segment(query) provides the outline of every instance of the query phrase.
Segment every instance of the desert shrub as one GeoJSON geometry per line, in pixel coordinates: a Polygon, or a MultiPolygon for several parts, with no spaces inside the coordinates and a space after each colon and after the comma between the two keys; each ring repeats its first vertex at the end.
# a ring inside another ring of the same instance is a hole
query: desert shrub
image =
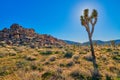
{"type": "Polygon", "coordinates": [[[54,47],[52,46],[45,46],[44,48],[52,49],[54,47]]]}
{"type": "Polygon", "coordinates": [[[9,54],[11,56],[15,56],[17,53],[14,51],[10,51],[9,54]]]}
{"type": "Polygon", "coordinates": [[[117,52],[113,52],[113,55],[119,55],[119,52],[115,51],[117,52]]]}
{"type": "Polygon", "coordinates": [[[31,54],[34,56],[38,56],[40,54],[36,52],[35,52],[31,54]]]}
{"type": "Polygon", "coordinates": [[[118,61],[120,60],[120,55],[116,56],[113,56],[114,61],[115,60],[119,60],[118,61]]]}
{"type": "Polygon", "coordinates": [[[87,52],[86,51],[83,51],[79,52],[79,54],[87,54],[87,52]]]}
{"type": "Polygon", "coordinates": [[[112,80],[111,76],[106,75],[106,80],[112,80]]]}
{"type": "Polygon", "coordinates": [[[13,48],[17,53],[21,53],[21,52],[25,51],[26,48],[24,47],[20,47],[14,46],[13,48]]]}
{"type": "Polygon", "coordinates": [[[64,63],[60,63],[59,66],[61,67],[65,67],[67,65],[64,63]]]}
{"type": "Polygon", "coordinates": [[[107,57],[108,56],[105,55],[101,56],[101,59],[105,61],[106,59],[107,61],[107,57]]]}
{"type": "Polygon", "coordinates": [[[78,60],[80,56],[78,55],[73,55],[73,59],[76,60],[78,60]]]}
{"type": "Polygon", "coordinates": [[[29,48],[35,48],[37,47],[33,44],[28,45],[31,47],[29,48]]]}
{"type": "Polygon", "coordinates": [[[66,52],[64,55],[65,58],[71,58],[73,55],[73,53],[71,52],[66,52]]]}
{"type": "Polygon", "coordinates": [[[37,70],[38,66],[37,68],[37,65],[33,65],[35,64],[31,65],[31,69],[33,70],[37,70]]]}
{"type": "Polygon", "coordinates": [[[29,65],[31,70],[43,71],[43,67],[42,64],[41,64],[38,62],[31,62],[29,65]]]}
{"type": "Polygon", "coordinates": [[[44,68],[41,66],[38,67],[39,72],[44,71],[44,68]]]}
{"type": "Polygon", "coordinates": [[[89,52],[91,50],[89,48],[85,48],[84,51],[89,52]]]}
{"type": "Polygon", "coordinates": [[[69,61],[66,65],[68,67],[70,67],[74,65],[74,62],[73,61],[69,61]]]}
{"type": "Polygon", "coordinates": [[[55,54],[62,54],[66,52],[63,51],[55,51],[55,54]]]}
{"type": "Polygon", "coordinates": [[[64,61],[59,64],[60,67],[70,67],[74,65],[74,62],[72,60],[68,60],[66,61],[64,63],[64,61]]]}
{"type": "Polygon", "coordinates": [[[60,49],[65,48],[65,46],[63,46],[59,45],[59,46],[56,47],[60,49]]]}
{"type": "Polygon", "coordinates": [[[51,76],[52,77],[53,76],[53,72],[48,71],[44,73],[43,73],[41,77],[42,79],[43,80],[49,80],[51,76]]]}
{"type": "Polygon", "coordinates": [[[92,61],[93,59],[91,55],[90,54],[85,56],[84,55],[84,59],[88,61],[92,61]]]}
{"type": "Polygon", "coordinates": [[[4,53],[0,53],[0,58],[2,58],[6,56],[4,53]]]}
{"type": "Polygon", "coordinates": [[[113,49],[110,48],[106,49],[106,52],[111,52],[112,50],[113,49]]]}
{"type": "Polygon", "coordinates": [[[5,41],[1,41],[0,44],[0,46],[4,47],[8,46],[7,45],[5,41]]]}
{"type": "Polygon", "coordinates": [[[9,52],[7,51],[0,51],[0,58],[7,57],[5,56],[9,55],[9,52]]]}
{"type": "Polygon", "coordinates": [[[63,75],[56,73],[58,72],[46,71],[47,72],[43,73],[41,77],[42,77],[42,80],[66,80],[61,76],[63,75]]]}
{"type": "Polygon", "coordinates": [[[81,57],[78,55],[73,55],[73,57],[72,57],[74,62],[77,64],[81,64],[80,63],[79,59],[81,57]]]}
{"type": "Polygon", "coordinates": [[[57,57],[53,56],[49,58],[49,61],[55,61],[57,59],[55,58],[57,57]]]}
{"type": "MultiPolygon", "coordinates": [[[[39,71],[27,71],[27,72],[24,70],[19,70],[14,73],[16,75],[15,77],[13,76],[15,78],[10,79],[12,78],[8,79],[5,80],[41,80],[40,76],[39,71]]],[[[11,75],[11,77],[12,77],[12,76],[11,75]]]]}
{"type": "Polygon", "coordinates": [[[36,57],[31,55],[28,55],[24,58],[29,61],[33,61],[36,60],[36,57]]]}
{"type": "Polygon", "coordinates": [[[23,68],[28,65],[28,62],[26,61],[17,61],[16,64],[17,68],[23,68]]]}
{"type": "Polygon", "coordinates": [[[57,67],[56,72],[61,74],[63,71],[61,68],[58,68],[57,67]]]}
{"type": "Polygon", "coordinates": [[[47,50],[48,51],[44,51],[40,52],[40,54],[45,55],[49,55],[53,54],[53,51],[47,50]]]}
{"type": "Polygon", "coordinates": [[[113,60],[115,60],[119,62],[120,60],[120,56],[119,52],[113,52],[113,58],[112,56],[113,60]]]}
{"type": "Polygon", "coordinates": [[[0,67],[0,76],[4,76],[9,74],[13,72],[11,71],[10,67],[6,66],[2,66],[4,67],[0,67]]]}
{"type": "Polygon", "coordinates": [[[70,75],[72,77],[75,79],[81,79],[82,78],[83,80],[84,76],[81,75],[79,71],[76,70],[76,71],[71,72],[70,75]]]}
{"type": "Polygon", "coordinates": [[[44,65],[46,65],[50,64],[50,61],[45,61],[44,65]]]}
{"type": "Polygon", "coordinates": [[[106,48],[101,48],[101,51],[106,51],[106,48]]]}
{"type": "Polygon", "coordinates": [[[80,64],[80,61],[75,61],[74,60],[75,64],[80,64]]]}
{"type": "Polygon", "coordinates": [[[3,58],[5,55],[4,54],[0,54],[0,58],[3,58]]]}
{"type": "Polygon", "coordinates": [[[60,51],[56,51],[55,54],[57,54],[62,53],[60,51]]]}
{"type": "Polygon", "coordinates": [[[76,71],[72,71],[70,74],[70,76],[76,80],[92,80],[91,76],[86,76],[88,75],[83,74],[78,70],[74,70],[76,71]]]}
{"type": "Polygon", "coordinates": [[[116,77],[118,78],[115,78],[115,80],[120,80],[120,77],[116,77]]]}
{"type": "Polygon", "coordinates": [[[110,66],[109,69],[112,73],[116,73],[120,78],[120,69],[114,66],[110,66]]]}
{"type": "Polygon", "coordinates": [[[115,76],[115,74],[114,73],[106,72],[105,74],[106,80],[114,80],[115,76]]]}

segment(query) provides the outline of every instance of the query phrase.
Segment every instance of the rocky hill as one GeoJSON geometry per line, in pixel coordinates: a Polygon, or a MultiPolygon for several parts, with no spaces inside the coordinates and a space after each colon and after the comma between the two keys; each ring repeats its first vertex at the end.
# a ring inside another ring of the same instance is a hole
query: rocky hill
{"type": "Polygon", "coordinates": [[[43,34],[39,34],[35,33],[35,30],[33,29],[28,29],[23,27],[18,24],[12,24],[8,30],[8,28],[4,28],[4,29],[0,31],[0,41],[1,45],[3,43],[10,45],[24,45],[32,47],[41,47],[45,46],[43,47],[53,46],[60,47],[65,45],[64,41],[60,40],[49,35],[43,34]]]}

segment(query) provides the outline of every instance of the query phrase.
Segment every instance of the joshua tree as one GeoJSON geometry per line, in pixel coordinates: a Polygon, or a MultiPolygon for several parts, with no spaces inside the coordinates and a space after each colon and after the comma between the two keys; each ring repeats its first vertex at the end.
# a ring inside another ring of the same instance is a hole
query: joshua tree
{"type": "Polygon", "coordinates": [[[115,49],[116,45],[115,47],[115,41],[113,40],[110,41],[112,47],[115,49]]]}
{"type": "Polygon", "coordinates": [[[91,15],[89,17],[89,11],[90,10],[86,9],[85,8],[84,13],[80,18],[81,22],[81,25],[85,27],[88,34],[89,42],[90,42],[91,52],[93,59],[93,63],[94,69],[93,76],[94,80],[96,77],[96,80],[99,76],[98,68],[97,67],[96,58],[93,45],[92,38],[94,30],[95,25],[97,21],[98,14],[96,10],[95,9],[93,10],[91,15]]]}
{"type": "Polygon", "coordinates": [[[97,45],[97,42],[94,42],[93,45],[97,47],[98,43],[97,45]]]}

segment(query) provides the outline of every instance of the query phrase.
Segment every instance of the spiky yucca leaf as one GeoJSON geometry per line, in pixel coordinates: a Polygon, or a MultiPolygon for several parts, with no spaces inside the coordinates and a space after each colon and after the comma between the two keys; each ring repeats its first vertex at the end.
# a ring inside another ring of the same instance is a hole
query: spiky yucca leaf
{"type": "Polygon", "coordinates": [[[94,9],[91,16],[93,17],[91,18],[97,18],[98,14],[98,12],[94,9]]]}
{"type": "Polygon", "coordinates": [[[81,19],[81,25],[85,26],[83,25],[85,25],[85,21],[83,17],[82,15],[80,19],[81,19]]]}
{"type": "Polygon", "coordinates": [[[89,11],[90,10],[86,9],[84,11],[84,18],[87,20],[89,16],[89,11]]]}

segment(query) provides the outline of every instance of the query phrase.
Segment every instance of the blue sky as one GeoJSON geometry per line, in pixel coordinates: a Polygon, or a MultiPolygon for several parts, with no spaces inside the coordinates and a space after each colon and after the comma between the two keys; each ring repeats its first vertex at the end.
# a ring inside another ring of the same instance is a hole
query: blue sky
{"type": "Polygon", "coordinates": [[[34,28],[38,34],[49,34],[60,39],[69,40],[80,42],[83,42],[88,41],[88,37],[84,27],[80,25],[80,20],[79,18],[82,13],[83,9],[87,8],[91,10],[95,8],[96,9],[98,10],[98,21],[96,25],[95,30],[93,37],[93,39],[98,40],[107,40],[120,39],[120,8],[119,6],[120,0],[77,0],[1,0],[0,3],[0,30],[4,28],[4,27],[8,27],[9,28],[12,23],[17,23],[25,27],[26,28],[34,28]]]}

